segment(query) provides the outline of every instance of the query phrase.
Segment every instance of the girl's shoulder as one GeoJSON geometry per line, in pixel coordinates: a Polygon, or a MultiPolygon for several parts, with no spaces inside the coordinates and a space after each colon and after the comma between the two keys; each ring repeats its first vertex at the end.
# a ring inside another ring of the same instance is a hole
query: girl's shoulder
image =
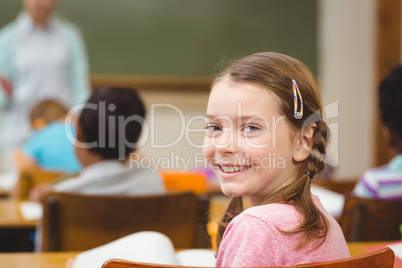
{"type": "Polygon", "coordinates": [[[237,220],[241,221],[247,219],[253,218],[254,220],[262,222],[268,225],[282,226],[286,229],[290,229],[300,224],[301,220],[301,216],[300,214],[293,205],[282,203],[273,203],[264,205],[250,207],[237,216],[237,220]]]}
{"type": "Polygon", "coordinates": [[[264,214],[269,213],[281,214],[285,213],[286,214],[290,212],[295,211],[295,207],[293,205],[285,203],[279,202],[278,203],[274,203],[256,206],[253,206],[246,209],[243,213],[250,214],[250,215],[264,213],[264,214]]]}

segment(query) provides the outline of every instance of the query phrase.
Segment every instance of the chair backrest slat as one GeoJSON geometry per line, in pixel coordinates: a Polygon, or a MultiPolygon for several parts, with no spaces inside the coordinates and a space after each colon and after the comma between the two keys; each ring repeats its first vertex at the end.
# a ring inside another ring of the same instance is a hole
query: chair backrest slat
{"type": "MultiPolygon", "coordinates": [[[[282,268],[288,268],[292,267],[297,268],[347,268],[354,267],[375,268],[379,267],[384,268],[393,268],[394,260],[394,252],[389,248],[386,248],[370,253],[345,259],[329,262],[316,263],[310,264],[306,264],[291,266],[282,266],[282,268]]],[[[102,265],[102,268],[194,268],[196,267],[184,266],[166,265],[158,264],[142,263],[123,260],[115,259],[107,261],[102,265]]],[[[270,268],[269,266],[264,268],[270,268]]]]}
{"type": "Polygon", "coordinates": [[[190,248],[196,246],[198,226],[198,198],[191,192],[177,192],[159,195],[133,196],[87,195],[67,193],[49,193],[43,201],[42,242],[42,251],[81,251],[102,245],[132,233],[143,231],[155,231],[160,232],[168,236],[176,248],[190,248]]]}

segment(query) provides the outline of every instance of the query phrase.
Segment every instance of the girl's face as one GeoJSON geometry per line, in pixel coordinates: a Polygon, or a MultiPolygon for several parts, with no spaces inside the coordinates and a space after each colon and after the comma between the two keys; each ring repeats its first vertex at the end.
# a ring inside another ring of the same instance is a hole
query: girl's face
{"type": "Polygon", "coordinates": [[[296,136],[284,116],[279,111],[279,98],[260,86],[255,84],[233,82],[227,76],[215,84],[211,92],[207,108],[207,130],[204,143],[204,155],[218,177],[224,194],[230,196],[247,196],[253,205],[261,204],[268,195],[286,183],[285,179],[287,174],[293,165],[292,156],[297,145],[296,136]]]}

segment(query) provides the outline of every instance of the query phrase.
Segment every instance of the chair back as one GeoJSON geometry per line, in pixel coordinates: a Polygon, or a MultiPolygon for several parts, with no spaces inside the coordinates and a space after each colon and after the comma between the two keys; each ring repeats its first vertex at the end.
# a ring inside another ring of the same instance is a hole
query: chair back
{"type": "Polygon", "coordinates": [[[374,199],[370,199],[348,196],[345,200],[343,211],[341,218],[341,226],[347,241],[387,241],[400,240],[401,238],[399,227],[402,223],[402,201],[387,201],[374,199]]]}
{"type": "Polygon", "coordinates": [[[89,195],[66,193],[48,193],[43,202],[43,215],[41,235],[41,251],[84,251],[105,244],[127,235],[141,231],[156,231],[167,235],[172,241],[176,248],[188,248],[195,247],[197,242],[198,223],[197,198],[192,192],[180,192],[156,195],[133,196],[89,195]]]}
{"type": "Polygon", "coordinates": [[[53,171],[45,170],[38,168],[26,168],[28,169],[23,169],[20,174],[18,184],[18,192],[17,194],[19,199],[24,199],[28,198],[30,190],[36,185],[40,183],[44,183],[53,181],[55,179],[63,174],[63,172],[57,171],[53,171]]]}
{"type": "MultiPolygon", "coordinates": [[[[301,268],[347,268],[354,267],[375,268],[379,267],[384,268],[393,268],[394,260],[394,252],[389,248],[385,248],[380,250],[370,253],[363,255],[348,258],[334,261],[317,263],[296,265],[292,266],[282,266],[282,268],[288,267],[301,268]]],[[[190,266],[168,265],[146,263],[142,263],[129,261],[116,259],[112,259],[105,262],[102,266],[102,268],[196,268],[190,266]]],[[[264,268],[270,268],[269,266],[264,268]]]]}

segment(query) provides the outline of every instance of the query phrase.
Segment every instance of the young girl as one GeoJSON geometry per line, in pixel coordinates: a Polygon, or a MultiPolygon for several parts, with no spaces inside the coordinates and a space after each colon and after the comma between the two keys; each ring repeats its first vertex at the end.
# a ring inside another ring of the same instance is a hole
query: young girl
{"type": "Polygon", "coordinates": [[[347,245],[341,229],[333,217],[328,214],[321,204],[317,196],[312,196],[310,189],[311,181],[316,174],[323,170],[327,136],[327,125],[322,120],[322,106],[320,94],[316,87],[313,76],[305,66],[296,59],[277,53],[259,53],[244,58],[232,64],[214,80],[207,108],[207,133],[205,139],[204,155],[219,178],[223,194],[234,197],[222,221],[222,225],[218,231],[218,242],[217,267],[255,267],[293,265],[333,260],[350,257],[347,245]],[[252,207],[242,212],[241,196],[248,197],[252,207]]]}

